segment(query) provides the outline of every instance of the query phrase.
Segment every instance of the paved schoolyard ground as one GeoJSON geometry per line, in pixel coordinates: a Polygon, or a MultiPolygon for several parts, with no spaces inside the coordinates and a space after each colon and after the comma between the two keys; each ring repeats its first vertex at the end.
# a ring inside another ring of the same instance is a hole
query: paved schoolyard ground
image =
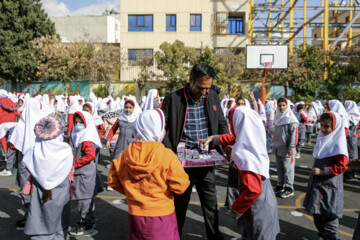
{"type": "MultiPolygon", "coordinates": [[[[311,216],[307,215],[301,205],[302,201],[304,197],[313,160],[311,154],[311,150],[302,150],[301,159],[296,159],[295,193],[294,197],[287,199],[278,199],[279,218],[281,231],[277,238],[279,240],[309,240],[318,239],[316,235],[316,230],[313,222],[311,216]]],[[[105,190],[96,197],[96,214],[97,220],[96,224],[99,232],[95,237],[78,237],[68,236],[68,240],[77,240],[94,239],[98,240],[121,239],[127,239],[128,223],[128,219],[127,206],[123,196],[113,191],[110,192],[105,190]]],[[[21,209],[20,197],[16,193],[18,189],[15,184],[15,176],[9,176],[5,177],[0,177],[0,240],[18,240],[29,239],[23,232],[15,230],[15,222],[23,217],[24,212],[21,209]]],[[[360,178],[358,177],[351,182],[345,182],[344,186],[345,190],[344,204],[344,216],[340,221],[339,238],[343,240],[347,240],[351,239],[356,222],[358,212],[360,208],[359,194],[360,190],[360,178]]],[[[226,209],[223,205],[225,200],[227,179],[227,166],[221,166],[216,170],[217,182],[217,193],[219,205],[219,222],[220,228],[226,239],[231,239],[231,237],[238,237],[242,230],[238,228],[235,222],[227,213],[226,209]]],[[[187,219],[184,228],[183,240],[189,240],[206,239],[205,228],[203,222],[202,212],[197,193],[193,193],[187,214],[187,219]]],[[[109,152],[105,149],[101,150],[102,159],[99,165],[99,170],[102,175],[105,187],[106,185],[108,169],[106,167],[109,163],[109,152]]],[[[76,211],[76,205],[72,203],[72,224],[79,218],[76,211]]],[[[271,179],[274,187],[276,181],[276,173],[271,171],[271,179]]],[[[271,167],[275,167],[274,156],[270,154],[271,162],[271,167]]],[[[0,170],[4,169],[5,163],[1,161],[0,166],[0,170]]]]}

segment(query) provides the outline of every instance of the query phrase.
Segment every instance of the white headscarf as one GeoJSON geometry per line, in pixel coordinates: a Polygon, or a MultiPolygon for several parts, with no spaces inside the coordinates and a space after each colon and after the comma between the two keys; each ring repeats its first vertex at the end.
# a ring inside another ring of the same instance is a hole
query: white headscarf
{"type": "MultiPolygon", "coordinates": [[[[98,132],[93,121],[92,115],[90,115],[90,113],[83,111],[78,111],[75,113],[80,115],[84,123],[85,127],[84,129],[78,132],[76,130],[74,126],[71,134],[74,145],[77,149],[81,144],[82,143],[86,141],[90,141],[94,143],[98,149],[102,147],[98,133],[98,132]]],[[[74,123],[75,125],[75,120],[74,123]]]]}
{"type": "Polygon", "coordinates": [[[132,123],[133,122],[135,122],[138,117],[142,111],[141,111],[140,107],[136,101],[136,99],[129,97],[125,102],[131,101],[132,102],[134,106],[134,110],[132,114],[130,115],[126,115],[125,110],[125,105],[124,105],[122,113],[119,117],[119,120],[132,123]]]}
{"type": "Polygon", "coordinates": [[[28,150],[34,146],[36,137],[34,131],[35,124],[42,118],[54,112],[48,105],[41,103],[38,99],[31,98],[24,104],[25,106],[19,121],[14,130],[9,140],[14,146],[17,150],[24,154],[28,150]]]}
{"type": "Polygon", "coordinates": [[[48,105],[51,105],[50,98],[49,94],[43,94],[41,98],[41,102],[48,105]]]}
{"type": "Polygon", "coordinates": [[[11,128],[15,127],[18,123],[16,122],[8,122],[0,124],[0,139],[4,137],[11,128]]]}
{"type": "Polygon", "coordinates": [[[91,113],[95,126],[98,126],[104,124],[104,123],[101,117],[98,115],[97,110],[94,103],[92,102],[88,102],[84,104],[84,106],[86,105],[90,107],[91,113]]]}
{"type": "Polygon", "coordinates": [[[144,102],[143,110],[150,110],[154,108],[154,99],[159,96],[159,91],[156,89],[151,89],[150,91],[149,89],[148,95],[147,93],[145,104],[144,102]]]}
{"type": "Polygon", "coordinates": [[[345,108],[341,102],[337,100],[329,100],[327,103],[328,109],[329,111],[338,113],[344,122],[344,127],[348,129],[349,129],[349,124],[350,126],[349,120],[349,116],[345,108]]]}
{"type": "Polygon", "coordinates": [[[353,124],[353,125],[357,125],[359,123],[360,119],[360,113],[359,109],[354,101],[353,101],[348,100],[344,102],[344,106],[349,116],[350,120],[353,124]]]}
{"type": "Polygon", "coordinates": [[[244,106],[240,106],[235,109],[232,119],[233,128],[235,132],[236,138],[235,144],[234,144],[231,156],[239,170],[248,171],[261,175],[266,178],[269,178],[269,163],[270,161],[267,153],[266,144],[266,136],[265,129],[259,114],[255,111],[244,106]]]}
{"type": "Polygon", "coordinates": [[[62,97],[60,96],[55,96],[55,98],[57,101],[56,110],[57,112],[61,112],[64,113],[66,109],[66,107],[62,97]]]}
{"type": "Polygon", "coordinates": [[[42,140],[37,137],[33,148],[30,149],[24,154],[23,161],[26,167],[31,174],[36,180],[45,190],[49,190],[53,189],[63,182],[68,176],[71,170],[73,163],[73,156],[71,147],[67,143],[63,142],[63,138],[61,134],[59,136],[53,139],[49,140],[42,140]]]}
{"type": "Polygon", "coordinates": [[[276,100],[274,99],[270,99],[272,100],[268,100],[265,104],[265,111],[267,112],[271,111],[275,111],[276,109],[276,100]]]}
{"type": "Polygon", "coordinates": [[[279,109],[277,109],[274,120],[274,125],[277,126],[294,123],[299,123],[298,119],[295,116],[293,112],[290,108],[290,106],[287,99],[285,99],[286,101],[287,108],[285,112],[283,113],[281,113],[279,109]]]}
{"type": "Polygon", "coordinates": [[[265,108],[260,99],[257,99],[257,103],[259,107],[258,106],[259,110],[258,108],[258,113],[263,122],[266,122],[266,117],[265,108]]]}
{"type": "Polygon", "coordinates": [[[143,110],[146,100],[147,97],[146,96],[142,96],[141,101],[140,99],[140,104],[139,104],[141,109],[143,110]]]}
{"type": "Polygon", "coordinates": [[[81,110],[81,108],[79,104],[78,97],[76,96],[68,96],[69,103],[69,107],[68,112],[70,114],[74,114],[76,112],[81,110]]]}
{"type": "Polygon", "coordinates": [[[93,92],[90,92],[89,97],[89,102],[93,102],[96,106],[98,100],[97,99],[97,98],[93,92]]]}
{"type": "Polygon", "coordinates": [[[162,142],[164,134],[165,126],[165,118],[163,113],[161,109],[155,109],[151,110],[147,110],[141,113],[133,125],[133,137],[134,135],[136,141],[151,141],[162,142]]]}
{"type": "Polygon", "coordinates": [[[321,131],[318,135],[317,140],[313,153],[313,157],[316,159],[322,159],[328,157],[339,155],[344,155],[348,157],[348,151],[347,146],[346,135],[344,127],[345,127],[341,117],[338,113],[334,112],[326,112],[332,115],[333,119],[333,126],[335,120],[335,127],[331,133],[326,136],[325,137],[321,131]]]}
{"type": "Polygon", "coordinates": [[[109,112],[109,107],[108,103],[109,104],[111,100],[107,98],[105,98],[103,99],[98,101],[97,106],[96,104],[97,110],[99,115],[102,116],[108,112],[109,112]]]}
{"type": "Polygon", "coordinates": [[[311,104],[315,113],[315,115],[317,118],[321,118],[320,117],[323,111],[323,109],[322,105],[320,106],[318,102],[311,102],[311,104]]]}
{"type": "Polygon", "coordinates": [[[7,97],[9,96],[8,92],[6,90],[2,89],[0,89],[0,98],[7,97]]]}
{"type": "MultiPolygon", "coordinates": [[[[302,105],[305,107],[305,102],[303,101],[299,101],[301,102],[298,102],[294,105],[293,112],[295,116],[298,120],[299,121],[300,121],[302,117],[301,118],[301,114],[298,111],[298,107],[302,105]]],[[[305,109],[303,109],[303,113],[307,118],[306,112],[305,114],[305,109]]]]}

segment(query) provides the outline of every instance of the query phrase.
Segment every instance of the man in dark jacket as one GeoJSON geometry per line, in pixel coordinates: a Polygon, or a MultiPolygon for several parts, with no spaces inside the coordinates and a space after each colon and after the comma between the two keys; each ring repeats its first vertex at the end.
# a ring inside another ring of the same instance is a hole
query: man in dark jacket
{"type": "MultiPolygon", "coordinates": [[[[199,64],[194,66],[191,72],[188,84],[183,88],[167,95],[163,102],[162,109],[165,115],[167,135],[165,137],[163,142],[166,147],[170,148],[176,153],[179,142],[185,142],[186,149],[196,149],[201,153],[206,153],[199,147],[198,140],[212,135],[228,133],[227,123],[222,112],[218,95],[210,89],[213,80],[216,74],[213,68],[206,64],[199,64]]],[[[193,186],[195,185],[200,199],[206,228],[207,239],[211,240],[216,239],[223,239],[218,226],[218,218],[217,201],[215,185],[215,178],[214,167],[201,167],[197,168],[186,168],[185,170],[189,176],[191,184],[183,195],[175,195],[175,209],[177,217],[179,233],[181,238],[182,230],[185,221],[187,208],[189,203],[193,186]]]]}

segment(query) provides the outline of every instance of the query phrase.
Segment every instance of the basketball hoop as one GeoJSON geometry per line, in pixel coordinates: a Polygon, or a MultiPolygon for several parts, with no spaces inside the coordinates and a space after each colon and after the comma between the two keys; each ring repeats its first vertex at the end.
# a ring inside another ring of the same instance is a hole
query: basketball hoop
{"type": "Polygon", "coordinates": [[[264,62],[263,66],[264,64],[264,69],[267,70],[272,70],[273,62],[264,62]]]}

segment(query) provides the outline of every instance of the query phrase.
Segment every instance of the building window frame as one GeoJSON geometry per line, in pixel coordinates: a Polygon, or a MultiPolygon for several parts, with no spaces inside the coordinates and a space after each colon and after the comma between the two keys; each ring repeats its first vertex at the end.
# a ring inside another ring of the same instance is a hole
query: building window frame
{"type": "Polygon", "coordinates": [[[176,14],[166,14],[166,31],[169,32],[176,32],[176,14]]]}
{"type": "Polygon", "coordinates": [[[190,31],[202,31],[202,14],[190,14],[190,31]]]}
{"type": "Polygon", "coordinates": [[[152,66],[154,65],[153,56],[153,49],[137,49],[133,48],[135,49],[128,49],[128,66],[140,66],[141,61],[143,58],[148,56],[152,58],[150,65],[152,66]]]}
{"type": "Polygon", "coordinates": [[[151,32],[153,31],[154,19],[152,14],[129,14],[128,17],[128,31],[131,32],[151,32]]]}
{"type": "Polygon", "coordinates": [[[214,35],[243,35],[245,30],[244,18],[244,14],[242,13],[228,12],[215,12],[214,15],[214,25],[213,32],[214,30],[214,35]]]}

